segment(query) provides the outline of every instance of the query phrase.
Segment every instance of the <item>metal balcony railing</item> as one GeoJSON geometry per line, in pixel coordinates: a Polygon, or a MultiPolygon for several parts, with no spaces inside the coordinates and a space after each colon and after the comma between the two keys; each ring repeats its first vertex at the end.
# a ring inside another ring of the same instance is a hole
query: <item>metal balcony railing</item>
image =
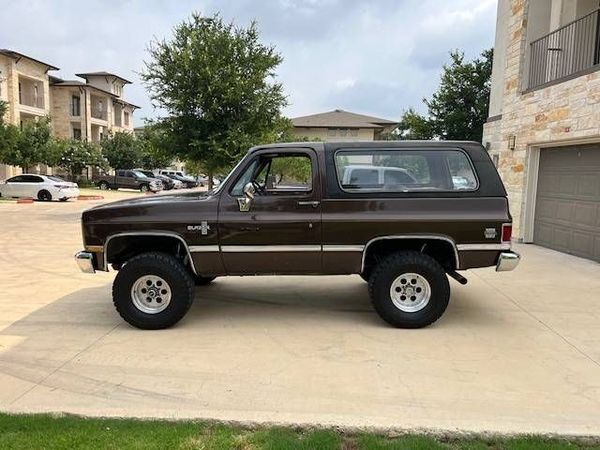
{"type": "Polygon", "coordinates": [[[530,51],[528,89],[534,89],[543,85],[563,79],[592,68],[600,63],[600,26],[600,9],[565,25],[549,34],[530,43],[530,51]]]}

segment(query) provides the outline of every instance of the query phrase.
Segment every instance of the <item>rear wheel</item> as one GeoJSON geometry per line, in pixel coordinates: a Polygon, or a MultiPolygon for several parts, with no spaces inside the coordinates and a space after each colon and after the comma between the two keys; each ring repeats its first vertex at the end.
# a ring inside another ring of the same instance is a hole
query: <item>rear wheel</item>
{"type": "Polygon", "coordinates": [[[43,201],[50,201],[52,200],[52,196],[50,192],[46,190],[42,190],[38,192],[37,196],[38,200],[43,201]]]}
{"type": "Polygon", "coordinates": [[[403,328],[419,328],[427,326],[434,322],[442,316],[448,305],[450,294],[450,289],[448,280],[444,270],[438,262],[429,256],[418,252],[408,251],[394,254],[387,257],[374,268],[369,280],[369,291],[374,308],[383,320],[396,327],[403,328]]]}
{"type": "Polygon", "coordinates": [[[99,184],[99,188],[102,190],[109,190],[110,188],[109,183],[105,181],[101,181],[99,184]]]}
{"type": "Polygon", "coordinates": [[[170,255],[156,252],[141,254],[130,259],[119,271],[113,284],[113,302],[118,312],[125,321],[138,328],[145,329],[161,329],[170,327],[179,321],[187,312],[192,304],[194,293],[194,281],[192,276],[179,260],[170,255]]]}

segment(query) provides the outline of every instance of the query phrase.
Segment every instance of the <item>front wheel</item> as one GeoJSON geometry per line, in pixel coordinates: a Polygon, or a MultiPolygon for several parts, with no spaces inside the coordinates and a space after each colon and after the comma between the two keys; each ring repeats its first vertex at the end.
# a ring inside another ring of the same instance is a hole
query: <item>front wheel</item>
{"type": "Polygon", "coordinates": [[[143,193],[145,193],[149,191],[149,186],[144,184],[140,186],[140,191],[143,193]]]}
{"type": "Polygon", "coordinates": [[[101,181],[99,184],[99,188],[102,190],[109,190],[110,188],[109,184],[105,181],[101,181]]]}
{"type": "Polygon", "coordinates": [[[444,270],[438,262],[429,256],[418,252],[408,251],[390,255],[375,267],[369,279],[369,291],[374,308],[383,320],[396,327],[403,328],[420,328],[430,325],[442,316],[448,306],[450,295],[450,289],[448,280],[444,270]]]}
{"type": "Polygon", "coordinates": [[[113,284],[113,302],[118,312],[125,321],[134,326],[141,329],[161,329],[170,327],[182,319],[189,309],[193,301],[194,295],[194,281],[192,276],[179,260],[170,255],[156,252],[150,252],[138,255],[130,259],[121,269],[118,273],[113,284]]]}

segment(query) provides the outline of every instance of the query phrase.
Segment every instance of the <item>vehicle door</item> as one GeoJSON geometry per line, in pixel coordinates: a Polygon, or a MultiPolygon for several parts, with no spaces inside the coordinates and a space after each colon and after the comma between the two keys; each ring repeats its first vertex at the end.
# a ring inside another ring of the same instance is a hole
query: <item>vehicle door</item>
{"type": "Polygon", "coordinates": [[[23,175],[19,175],[8,179],[4,185],[2,185],[2,195],[5,197],[17,197],[20,189],[21,184],[23,181],[23,175]]]}
{"type": "Polygon", "coordinates": [[[272,148],[257,151],[222,193],[219,208],[219,232],[222,257],[228,274],[278,274],[319,273],[321,269],[321,189],[317,156],[314,150],[306,148],[272,148]]]}
{"type": "Polygon", "coordinates": [[[19,183],[19,187],[20,197],[30,197],[37,198],[38,192],[44,188],[43,184],[44,182],[43,178],[35,175],[23,175],[23,182],[19,183]]]}
{"type": "Polygon", "coordinates": [[[122,188],[128,187],[127,183],[126,170],[117,170],[115,173],[115,183],[117,187],[124,187],[122,188]]]}

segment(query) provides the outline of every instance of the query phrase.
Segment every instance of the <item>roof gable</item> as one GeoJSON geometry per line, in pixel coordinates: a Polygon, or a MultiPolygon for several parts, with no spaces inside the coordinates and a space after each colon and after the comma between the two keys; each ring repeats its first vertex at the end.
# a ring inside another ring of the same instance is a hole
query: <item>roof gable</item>
{"type": "Polygon", "coordinates": [[[339,109],[332,111],[310,115],[292,118],[292,122],[295,127],[313,127],[317,128],[321,127],[336,128],[382,128],[386,126],[396,125],[398,122],[366,115],[349,112],[339,109]]]}

